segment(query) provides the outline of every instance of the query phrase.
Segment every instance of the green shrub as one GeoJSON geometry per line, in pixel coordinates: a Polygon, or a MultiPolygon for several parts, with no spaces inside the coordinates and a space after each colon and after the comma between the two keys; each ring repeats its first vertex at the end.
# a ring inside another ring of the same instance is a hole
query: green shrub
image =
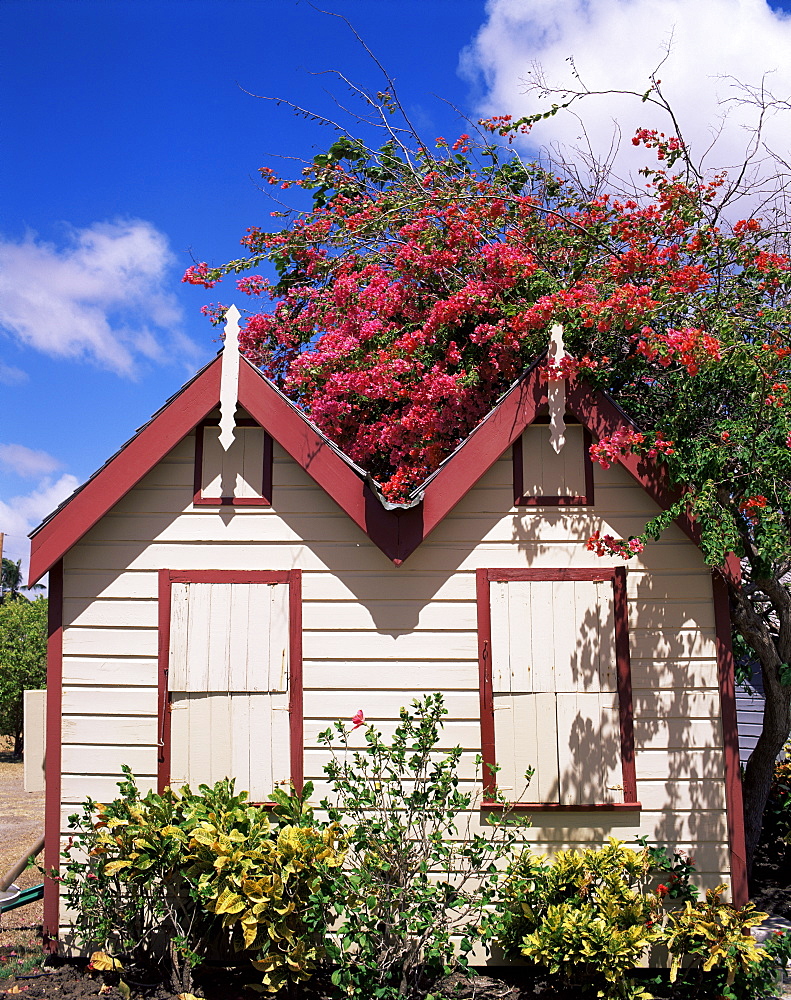
{"type": "Polygon", "coordinates": [[[265,816],[254,830],[240,831],[225,815],[202,820],[190,833],[187,878],[197,884],[202,903],[211,913],[221,917],[223,926],[232,930],[235,949],[251,955],[253,966],[263,973],[263,984],[268,991],[275,992],[286,983],[310,978],[324,952],[325,916],[309,906],[314,893],[320,893],[323,875],[343,863],[343,852],[338,849],[338,828],[335,824],[323,829],[285,825],[273,832],[265,816]]]}
{"type": "Polygon", "coordinates": [[[467,955],[477,941],[489,944],[495,903],[503,873],[497,863],[511,856],[514,843],[521,838],[521,827],[502,814],[487,834],[472,831],[474,792],[460,790],[457,772],[462,750],[438,751],[445,708],[440,693],[413,702],[411,712],[403,708],[392,740],[386,743],[375,728],[357,719],[354,729],[364,726],[366,749],[350,751],[348,742],[352,728],[339,723],[319,738],[334,753],[326,770],[333,792],[332,800],[321,802],[331,818],[348,829],[346,863],[329,871],[323,896],[317,897],[317,906],[335,917],[326,944],[328,961],[333,965],[332,981],[342,995],[362,999],[419,996],[435,977],[449,972],[456,966],[467,967],[467,955]]]}
{"type": "Polygon", "coordinates": [[[665,946],[670,956],[670,972],[651,978],[663,996],[670,992],[675,1000],[726,998],[730,1000],[756,1000],[764,995],[791,953],[791,944],[780,938],[771,941],[766,949],[759,948],[748,930],[767,917],[749,904],[739,909],[720,900],[724,885],[708,891],[704,904],[696,901],[697,891],[688,883],[695,864],[684,852],[674,851],[672,859],[665,848],[630,849],[612,838],[607,847],[561,852],[549,859],[524,851],[510,869],[503,895],[504,914],[499,938],[507,954],[519,954],[541,965],[567,985],[574,981],[593,984],[599,997],[614,998],[651,997],[634,972],[650,946],[665,946]],[[676,879],[666,879],[675,889],[675,895],[664,882],[655,887],[656,873],[675,872],[676,879]]]}
{"type": "Polygon", "coordinates": [[[666,915],[662,938],[671,956],[670,981],[675,982],[683,966],[685,980],[718,988],[722,996],[739,1000],[746,1000],[751,994],[745,991],[751,978],[755,986],[766,955],[758,946],[749,929],[766,919],[767,913],[758,912],[751,903],[739,908],[721,902],[721,895],[727,886],[721,885],[715,889],[707,890],[705,903],[694,904],[688,900],[682,909],[672,911],[666,915]],[[707,979],[705,973],[715,972],[707,979]]]}
{"type": "Polygon", "coordinates": [[[791,960],[791,936],[786,932],[775,931],[761,947],[761,961],[753,965],[746,971],[735,976],[732,993],[742,1000],[752,1000],[773,995],[778,981],[791,960]]]}
{"type": "Polygon", "coordinates": [[[684,900],[697,901],[699,893],[698,889],[690,883],[695,871],[694,859],[685,851],[679,848],[673,849],[672,856],[668,853],[668,848],[662,845],[654,847],[647,845],[647,837],[640,837],[637,843],[646,848],[651,866],[650,871],[662,878],[657,887],[659,894],[673,900],[684,900]]]}
{"type": "Polygon", "coordinates": [[[638,997],[647,995],[629,977],[650,945],[658,938],[659,897],[647,891],[652,861],[647,849],[632,850],[612,838],[607,847],[559,852],[550,860],[525,850],[511,868],[504,892],[504,917],[500,940],[507,953],[519,954],[543,966],[568,984],[576,978],[600,984],[600,997],[638,997]]]}
{"type": "Polygon", "coordinates": [[[119,786],[121,796],[106,806],[90,801],[69,822],[75,833],[66,851],[62,880],[68,905],[76,911],[75,935],[80,946],[100,949],[140,964],[158,964],[166,942],[169,977],[174,988],[184,992],[191,987],[191,970],[211,950],[230,945],[247,956],[263,974],[264,988],[274,991],[285,981],[308,978],[320,953],[324,929],[316,927],[307,905],[324,872],[343,859],[337,848],[337,828],[318,829],[271,823],[266,809],[248,804],[246,792],[237,793],[228,779],[194,793],[186,786],[178,793],[168,788],[161,796],[152,792],[141,798],[128,767],[119,786]]]}
{"type": "Polygon", "coordinates": [[[791,744],[787,744],[785,750],[785,756],[775,763],[773,778],[764,816],[764,837],[778,837],[791,845],[791,744]]]}
{"type": "Polygon", "coordinates": [[[0,736],[11,736],[14,741],[14,754],[23,753],[24,690],[45,688],[46,684],[47,611],[48,605],[47,599],[40,597],[30,601],[20,595],[13,599],[7,596],[5,600],[0,599],[0,736]]]}

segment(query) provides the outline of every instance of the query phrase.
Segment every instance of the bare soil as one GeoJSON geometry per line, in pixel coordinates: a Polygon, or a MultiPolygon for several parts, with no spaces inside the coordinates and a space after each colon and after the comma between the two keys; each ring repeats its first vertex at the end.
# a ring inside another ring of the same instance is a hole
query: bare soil
{"type": "MultiPolygon", "coordinates": [[[[14,757],[0,738],[0,878],[44,835],[44,793],[26,793],[23,789],[22,763],[14,757]]],[[[43,917],[43,904],[39,901],[3,914],[0,918],[0,950],[20,946],[40,944],[40,927],[43,917]]],[[[43,882],[42,874],[34,869],[27,869],[14,882],[21,888],[29,888],[43,882]]]]}
{"type": "MultiPolygon", "coordinates": [[[[0,998],[20,996],[21,1000],[89,1000],[100,996],[108,1000],[128,1000],[129,994],[118,983],[118,976],[90,972],[84,963],[43,956],[42,928],[43,906],[39,901],[8,912],[0,916],[0,998]]],[[[43,833],[44,813],[44,793],[26,793],[23,789],[22,763],[0,744],[0,878],[31,848],[43,833]]],[[[566,992],[517,968],[470,978],[454,975],[441,984],[440,994],[451,1000],[581,1000],[582,986],[566,992]]],[[[760,908],[791,920],[791,851],[784,844],[766,844],[758,870],[760,908]]],[[[196,981],[193,992],[210,1000],[248,1000],[255,995],[246,985],[254,980],[247,971],[207,970],[196,981]]],[[[174,993],[157,983],[145,983],[130,972],[124,974],[132,997],[153,1000],[179,1000],[186,995],[174,993]]],[[[23,889],[42,883],[42,873],[33,867],[14,880],[23,889]]],[[[299,991],[299,1000],[324,1000],[326,993],[318,982],[299,991]]],[[[791,990],[787,985],[781,996],[791,999],[791,990]]]]}

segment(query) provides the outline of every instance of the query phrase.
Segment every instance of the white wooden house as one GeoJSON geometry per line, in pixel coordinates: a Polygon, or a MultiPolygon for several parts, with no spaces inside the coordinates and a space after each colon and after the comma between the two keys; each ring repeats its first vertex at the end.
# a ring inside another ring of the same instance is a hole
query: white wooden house
{"type": "MultiPolygon", "coordinates": [[[[31,578],[51,574],[46,774],[46,866],[55,868],[67,817],[84,798],[113,798],[122,763],[130,765],[144,787],[210,782],[229,774],[263,801],[277,781],[312,779],[321,791],[327,751],[317,746],[317,733],[359,709],[387,733],[402,707],[423,692],[443,691],[449,711],[445,743],[463,746],[462,778],[475,781],[475,755],[501,767],[497,782],[533,819],[528,835],[538,851],[640,836],[692,852],[707,884],[728,881],[739,903],[747,894],[727,587],[723,573],[738,572],[737,561],[712,574],[696,546],[694,525],[683,521],[629,562],[596,556],[584,543],[596,529],[622,538],[638,532],[668,492],[661,468],[632,456],[607,471],[591,464],[587,445],[628,422],[607,396],[575,382],[566,391],[567,441],[559,455],[548,447],[547,386],[534,367],[429,479],[409,507],[386,506],[367,477],[246,360],[239,361],[232,403],[238,400],[234,444],[219,446],[222,354],[185,385],[129,442],[32,534],[31,578]],[[525,795],[519,777],[529,765],[537,772],[525,795]]],[[[51,935],[58,931],[58,890],[48,884],[45,920],[51,935]]],[[[482,806],[492,789],[480,787],[482,806]]]]}

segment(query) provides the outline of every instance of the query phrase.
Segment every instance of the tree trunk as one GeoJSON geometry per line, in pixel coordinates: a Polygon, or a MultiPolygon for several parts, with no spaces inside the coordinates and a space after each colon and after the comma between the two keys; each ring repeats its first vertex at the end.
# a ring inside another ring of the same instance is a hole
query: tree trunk
{"type": "Polygon", "coordinates": [[[788,694],[783,697],[770,696],[768,690],[764,708],[763,729],[756,746],[746,765],[743,783],[743,794],[745,837],[748,879],[752,879],[752,870],[755,853],[760,839],[764,812],[773,780],[775,760],[782,750],[791,729],[791,710],[788,694]]]}
{"type": "Polygon", "coordinates": [[[762,732],[755,748],[746,765],[743,783],[745,842],[748,879],[752,876],[753,861],[761,833],[764,812],[773,780],[775,762],[791,733],[791,687],[780,682],[784,666],[791,658],[791,593],[780,580],[763,578],[752,580],[749,594],[742,585],[731,586],[734,624],[755,653],[760,664],[765,696],[762,732]],[[759,613],[760,598],[771,606],[775,621],[764,611],[759,613]]]}

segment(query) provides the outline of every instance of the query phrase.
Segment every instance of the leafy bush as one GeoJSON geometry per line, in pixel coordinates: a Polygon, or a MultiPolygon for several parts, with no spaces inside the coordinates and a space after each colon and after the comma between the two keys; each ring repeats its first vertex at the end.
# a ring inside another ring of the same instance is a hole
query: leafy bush
{"type": "Polygon", "coordinates": [[[512,819],[503,801],[489,830],[477,830],[476,792],[461,789],[458,774],[462,748],[439,751],[445,709],[441,694],[433,694],[405,708],[389,742],[357,712],[350,727],[339,722],[319,738],[332,752],[325,770],[333,793],[321,803],[327,819],[317,823],[309,803],[310,783],[300,792],[273,791],[274,808],[253,807],[229,779],[199,790],[140,795],[128,767],[117,799],[105,806],[89,801],[69,823],[75,834],[66,849],[62,880],[68,905],[76,912],[76,943],[97,951],[95,968],[118,969],[119,961],[156,965],[163,953],[171,984],[180,993],[190,989],[192,967],[207,957],[245,956],[262,975],[261,989],[277,993],[284,985],[307,980],[322,966],[340,996],[381,1000],[423,996],[436,978],[468,963],[473,946],[499,943],[508,955],[525,957],[567,985],[576,979],[613,1000],[650,997],[635,971],[650,945],[666,946],[671,958],[670,973],[653,978],[662,996],[754,1000],[764,995],[791,953],[791,942],[779,935],[759,950],[748,931],[766,915],[721,903],[722,886],[708,892],[702,904],[690,882],[695,864],[686,852],[641,844],[634,850],[613,839],[603,848],[563,851],[548,860],[524,848],[524,822],[512,819]],[[365,746],[352,750],[349,736],[361,728],[365,746]]]}
{"type": "Polygon", "coordinates": [[[0,736],[11,736],[14,740],[14,753],[18,755],[23,751],[23,696],[25,690],[40,689],[46,687],[47,599],[39,597],[32,602],[18,595],[15,600],[8,598],[0,603],[0,736]]]}
{"type": "Polygon", "coordinates": [[[607,847],[558,852],[552,860],[524,851],[511,868],[504,895],[505,911],[501,940],[507,953],[523,955],[569,983],[576,977],[601,983],[600,997],[638,997],[647,995],[628,978],[658,934],[657,921],[661,898],[646,890],[652,863],[648,849],[633,850],[612,839],[607,847]]]}
{"type": "Polygon", "coordinates": [[[435,976],[450,972],[455,965],[467,968],[467,956],[477,941],[489,943],[495,904],[503,875],[496,863],[510,856],[522,828],[503,814],[488,833],[471,831],[475,793],[460,790],[457,772],[462,750],[458,747],[445,752],[438,752],[445,709],[440,693],[413,702],[411,711],[401,708],[400,721],[390,743],[358,713],[350,729],[340,723],[320,736],[320,742],[333,749],[332,759],[325,769],[333,790],[333,800],[321,802],[332,820],[346,826],[348,849],[345,865],[330,870],[323,896],[316,902],[335,916],[326,945],[328,960],[335,966],[331,980],[343,995],[364,999],[418,995],[435,976]],[[365,750],[349,751],[349,737],[353,728],[365,727],[365,750]]]}
{"type": "Polygon", "coordinates": [[[309,979],[323,953],[326,916],[308,905],[319,890],[323,874],[342,864],[344,854],[338,848],[339,828],[334,824],[321,830],[310,827],[283,825],[275,834],[262,810],[256,810],[255,822],[242,831],[232,815],[209,815],[190,831],[187,878],[197,883],[202,904],[212,913],[221,917],[223,926],[232,929],[235,949],[249,954],[256,969],[264,973],[263,982],[267,990],[275,992],[286,982],[309,979]]]}
{"type": "Polygon", "coordinates": [[[81,815],[70,817],[70,828],[76,831],[66,850],[63,878],[66,901],[77,913],[75,928],[77,943],[87,948],[97,946],[138,963],[157,964],[166,941],[171,984],[181,991],[191,988],[191,969],[212,949],[230,944],[248,956],[263,974],[264,987],[273,991],[288,979],[307,979],[320,952],[323,928],[316,929],[307,916],[308,901],[324,871],[341,862],[335,826],[322,830],[285,824],[274,827],[265,809],[248,804],[246,792],[235,793],[232,781],[226,779],[195,794],[186,786],[178,793],[168,788],[161,796],[152,792],[141,798],[128,767],[119,786],[121,796],[106,806],[88,800],[81,815]]]}
{"type": "Polygon", "coordinates": [[[776,984],[791,960],[791,935],[776,930],[762,945],[762,955],[760,963],[753,965],[745,972],[735,976],[732,993],[739,996],[740,1000],[751,1000],[774,995],[776,984]]]}
{"type": "Polygon", "coordinates": [[[776,837],[791,845],[791,743],[785,747],[785,756],[775,763],[773,778],[764,818],[764,836],[772,838],[776,837]]]}
{"type": "Polygon", "coordinates": [[[685,850],[675,848],[671,856],[666,847],[661,845],[654,847],[647,845],[647,837],[641,837],[638,841],[642,847],[646,848],[650,862],[650,871],[662,875],[663,881],[655,888],[659,895],[672,899],[696,901],[698,897],[698,889],[690,883],[695,871],[695,861],[685,850]]]}
{"type": "Polygon", "coordinates": [[[682,909],[667,913],[662,938],[671,956],[670,981],[675,982],[683,963],[685,967],[685,979],[707,984],[709,989],[718,988],[721,996],[739,1000],[745,1000],[750,995],[746,989],[751,978],[755,981],[765,957],[748,929],[766,919],[767,914],[758,912],[751,903],[739,908],[721,902],[721,895],[727,886],[721,885],[715,889],[707,890],[705,903],[694,904],[688,900],[682,909]],[[704,974],[712,971],[716,974],[707,981],[704,974]]]}
{"type": "Polygon", "coordinates": [[[741,1000],[763,997],[791,952],[791,944],[780,938],[770,941],[768,949],[760,949],[748,930],[766,919],[751,903],[739,909],[720,900],[725,886],[707,891],[705,903],[696,902],[696,891],[688,882],[695,865],[684,852],[675,851],[672,859],[665,848],[630,849],[612,838],[607,847],[557,853],[552,860],[524,851],[511,867],[504,894],[505,911],[500,939],[507,954],[520,954],[556,974],[567,984],[575,980],[597,986],[599,998],[634,998],[651,997],[634,973],[649,946],[663,945],[670,954],[670,974],[654,976],[652,982],[671,991],[674,998],[723,998],[741,1000]],[[672,891],[664,882],[652,889],[658,871],[676,873],[672,891]],[[683,908],[665,909],[683,899],[683,908]]]}

